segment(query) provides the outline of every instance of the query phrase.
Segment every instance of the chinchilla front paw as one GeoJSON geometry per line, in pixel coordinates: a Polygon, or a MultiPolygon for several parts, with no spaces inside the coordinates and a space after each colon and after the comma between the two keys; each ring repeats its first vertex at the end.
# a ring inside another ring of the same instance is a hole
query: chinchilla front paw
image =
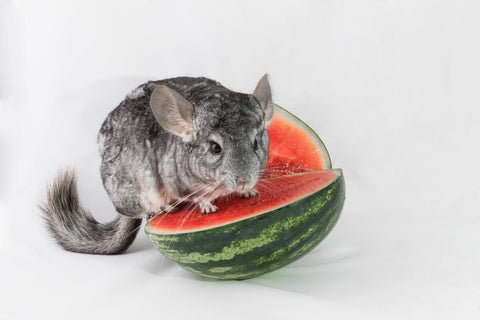
{"type": "Polygon", "coordinates": [[[218,207],[209,202],[201,202],[203,203],[199,203],[199,206],[202,214],[206,214],[213,213],[218,211],[218,207]]]}
{"type": "Polygon", "coordinates": [[[258,196],[259,192],[255,189],[249,189],[251,190],[240,191],[238,192],[241,197],[245,198],[249,198],[258,196]]]}

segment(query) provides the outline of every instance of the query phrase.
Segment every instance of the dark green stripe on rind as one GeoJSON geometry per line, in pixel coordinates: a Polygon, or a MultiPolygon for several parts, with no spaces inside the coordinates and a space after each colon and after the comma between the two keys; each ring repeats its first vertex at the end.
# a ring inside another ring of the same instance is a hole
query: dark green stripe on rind
{"type": "Polygon", "coordinates": [[[156,234],[146,228],[147,235],[160,252],[170,259],[178,263],[185,269],[207,277],[223,279],[242,279],[251,278],[275,270],[296,260],[313,249],[326,237],[338,220],[342,209],[345,197],[345,185],[342,173],[338,170],[339,174],[336,180],[326,187],[306,197],[274,211],[224,226],[207,230],[173,235],[156,234]]]}

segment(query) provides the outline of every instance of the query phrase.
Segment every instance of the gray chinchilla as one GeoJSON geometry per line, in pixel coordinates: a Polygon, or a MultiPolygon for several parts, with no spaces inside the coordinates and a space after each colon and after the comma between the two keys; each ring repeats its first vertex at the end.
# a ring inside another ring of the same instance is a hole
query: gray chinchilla
{"type": "Polygon", "coordinates": [[[151,81],[140,86],[124,99],[119,106],[110,113],[102,125],[98,137],[99,151],[102,159],[101,174],[104,186],[119,215],[114,221],[103,224],[96,221],[91,214],[81,207],[77,193],[74,171],[65,171],[60,173],[48,191],[47,201],[41,208],[48,227],[55,240],[66,250],[94,254],[117,254],[126,250],[134,240],[143,218],[171,210],[180,202],[187,201],[197,204],[203,214],[215,212],[219,209],[210,202],[220,196],[236,192],[245,197],[250,197],[258,194],[254,187],[266,166],[269,140],[266,128],[273,115],[273,105],[268,80],[266,74],[261,79],[252,95],[231,91],[215,81],[205,78],[181,77],[157,81],[151,81]]]}

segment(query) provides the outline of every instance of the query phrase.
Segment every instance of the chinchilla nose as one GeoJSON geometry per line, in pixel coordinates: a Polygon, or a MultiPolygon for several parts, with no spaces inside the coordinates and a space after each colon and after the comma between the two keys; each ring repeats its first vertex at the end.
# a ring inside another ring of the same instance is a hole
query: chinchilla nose
{"type": "Polygon", "coordinates": [[[237,177],[237,185],[242,191],[248,185],[250,181],[248,177],[244,176],[241,176],[237,177]]]}

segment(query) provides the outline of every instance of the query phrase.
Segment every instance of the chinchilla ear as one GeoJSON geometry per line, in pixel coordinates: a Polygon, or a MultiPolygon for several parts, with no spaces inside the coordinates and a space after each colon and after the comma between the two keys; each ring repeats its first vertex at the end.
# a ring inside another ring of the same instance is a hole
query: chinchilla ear
{"type": "Polygon", "coordinates": [[[253,94],[264,110],[265,114],[265,119],[267,125],[270,122],[273,116],[273,105],[270,87],[268,80],[268,76],[266,73],[259,81],[253,94]]]}
{"type": "Polygon", "coordinates": [[[193,121],[194,105],[187,100],[177,92],[163,85],[159,85],[152,94],[150,100],[150,107],[158,123],[166,130],[181,137],[185,142],[189,142],[193,140],[193,121]]]}

